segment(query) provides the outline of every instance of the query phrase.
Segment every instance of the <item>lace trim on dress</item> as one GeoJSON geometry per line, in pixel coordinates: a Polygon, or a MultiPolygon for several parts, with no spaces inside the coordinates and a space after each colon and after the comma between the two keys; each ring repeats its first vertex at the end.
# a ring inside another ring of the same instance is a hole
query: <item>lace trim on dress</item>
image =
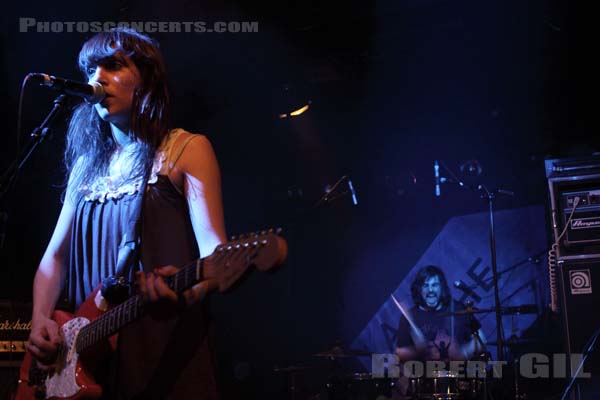
{"type": "MultiPolygon", "coordinates": [[[[83,192],[85,201],[96,201],[103,203],[109,200],[117,200],[126,195],[132,195],[138,192],[142,183],[142,176],[135,180],[127,180],[127,174],[122,171],[131,172],[131,161],[127,162],[130,158],[120,162],[116,161],[114,167],[111,167],[111,174],[108,176],[100,177],[91,185],[84,185],[79,188],[79,191],[83,192]]],[[[153,184],[157,182],[159,173],[167,157],[166,151],[158,151],[155,157],[148,184],[153,184]]]]}

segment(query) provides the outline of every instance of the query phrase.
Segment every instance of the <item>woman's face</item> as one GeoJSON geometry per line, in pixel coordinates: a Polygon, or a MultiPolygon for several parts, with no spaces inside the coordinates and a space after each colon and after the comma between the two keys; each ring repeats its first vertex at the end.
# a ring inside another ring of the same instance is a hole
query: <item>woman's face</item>
{"type": "Polygon", "coordinates": [[[132,103],[135,90],[141,83],[141,78],[139,70],[129,57],[116,53],[115,55],[103,60],[97,66],[88,68],[88,83],[98,82],[103,86],[106,96],[103,101],[94,105],[95,108],[101,118],[105,121],[111,123],[124,130],[128,129],[130,124],[132,103]]]}

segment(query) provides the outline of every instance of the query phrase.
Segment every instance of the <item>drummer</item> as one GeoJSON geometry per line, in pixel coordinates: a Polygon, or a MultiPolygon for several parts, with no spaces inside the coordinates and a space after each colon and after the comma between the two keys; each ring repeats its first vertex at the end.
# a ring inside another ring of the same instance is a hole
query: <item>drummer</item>
{"type": "Polygon", "coordinates": [[[475,331],[482,340],[483,335],[476,320],[473,315],[448,315],[465,309],[464,304],[452,299],[445,275],[438,266],[428,265],[419,270],[411,286],[411,293],[415,306],[409,310],[408,315],[412,323],[409,323],[406,316],[401,316],[398,329],[396,352],[400,362],[417,360],[424,361],[451,361],[468,360],[480,352],[483,345],[476,336],[475,331]]]}

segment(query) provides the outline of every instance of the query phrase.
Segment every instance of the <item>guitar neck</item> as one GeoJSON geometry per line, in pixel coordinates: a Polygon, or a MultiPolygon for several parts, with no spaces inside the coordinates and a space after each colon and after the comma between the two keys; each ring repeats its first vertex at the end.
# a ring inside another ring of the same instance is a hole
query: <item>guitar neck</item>
{"type": "MultiPolygon", "coordinates": [[[[249,267],[253,266],[261,271],[266,271],[284,262],[287,252],[287,243],[272,230],[241,236],[237,239],[233,238],[230,242],[217,246],[212,254],[205,258],[199,259],[177,271],[174,275],[164,278],[165,283],[176,293],[180,293],[201,281],[206,281],[210,290],[218,287],[221,292],[229,290],[244,274],[249,267]]],[[[79,352],[116,333],[123,327],[141,316],[144,311],[144,301],[139,295],[129,299],[106,312],[81,329],[76,340],[75,349],[79,352]]],[[[87,298],[86,302],[95,300],[87,298]]]]}
{"type": "MultiPolygon", "coordinates": [[[[80,352],[104,339],[105,339],[116,333],[125,326],[143,315],[144,311],[144,301],[140,295],[136,295],[111,309],[81,329],[78,335],[76,345],[76,350],[80,352]]],[[[178,294],[193,286],[195,284],[203,280],[203,259],[199,259],[191,264],[182,268],[172,276],[163,278],[168,287],[178,294]]]]}

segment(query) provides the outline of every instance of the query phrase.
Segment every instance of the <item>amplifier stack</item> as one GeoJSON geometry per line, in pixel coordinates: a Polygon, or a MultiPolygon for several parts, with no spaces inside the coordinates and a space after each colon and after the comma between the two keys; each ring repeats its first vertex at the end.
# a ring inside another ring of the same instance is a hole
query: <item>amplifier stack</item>
{"type": "MultiPolygon", "coordinates": [[[[563,333],[567,353],[582,353],[590,339],[600,327],[600,314],[596,311],[600,303],[600,156],[591,156],[586,158],[554,159],[545,161],[546,173],[549,190],[553,236],[555,244],[550,259],[550,272],[551,292],[557,294],[556,303],[562,317],[563,333]]],[[[598,355],[591,355],[586,364],[586,369],[599,371],[598,355]]]]}

